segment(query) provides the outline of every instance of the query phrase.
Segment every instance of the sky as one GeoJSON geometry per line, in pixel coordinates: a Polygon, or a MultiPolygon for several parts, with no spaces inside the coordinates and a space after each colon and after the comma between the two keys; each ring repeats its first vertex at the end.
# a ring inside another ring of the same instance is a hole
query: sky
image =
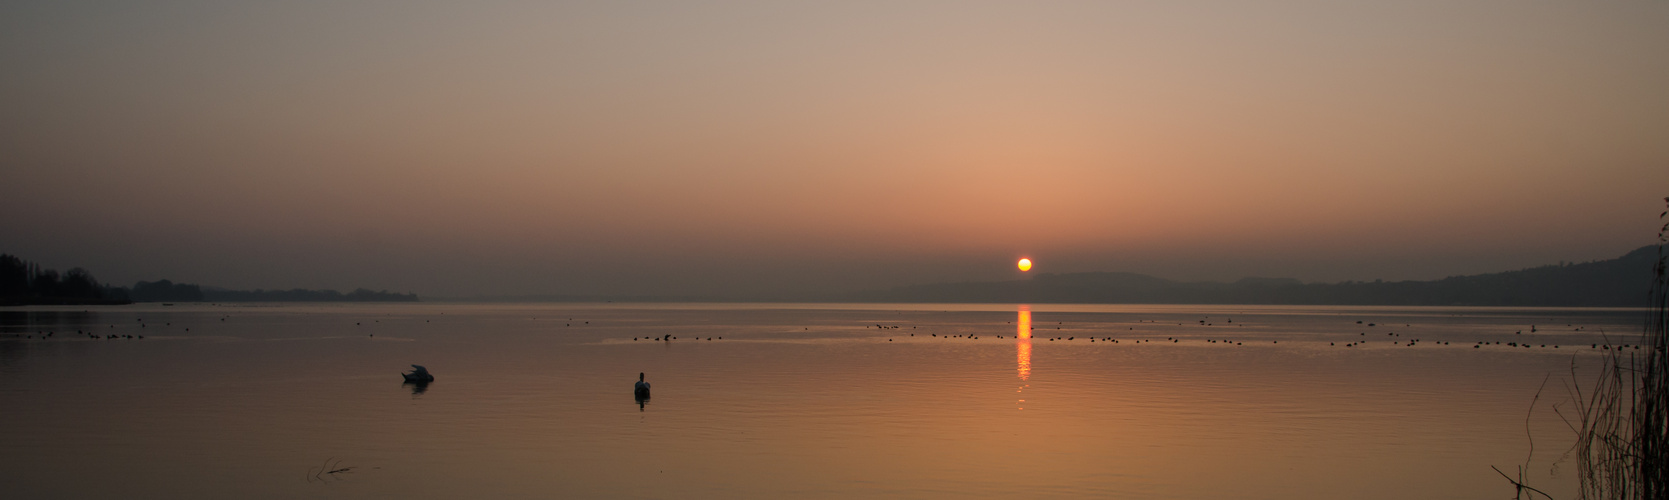
{"type": "Polygon", "coordinates": [[[108,283],[166,279],[230,288],[372,288],[439,296],[563,294],[729,296],[868,289],[920,283],[1021,279],[1014,260],[1031,257],[1037,273],[1128,271],[1187,281],[1289,276],[1307,281],[1430,279],[1612,257],[1654,242],[1669,180],[1669,4],[1661,1],[1135,2],[344,2],[14,1],[0,3],[0,250],[55,268],[84,267],[108,283]]]}

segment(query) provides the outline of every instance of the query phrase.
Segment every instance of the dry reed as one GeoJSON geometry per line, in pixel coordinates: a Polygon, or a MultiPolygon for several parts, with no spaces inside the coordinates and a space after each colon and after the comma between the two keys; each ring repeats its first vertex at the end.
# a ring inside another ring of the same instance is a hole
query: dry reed
{"type": "MultiPolygon", "coordinates": [[[[1595,385],[1585,394],[1577,386],[1571,386],[1577,417],[1565,419],[1578,434],[1573,450],[1579,484],[1578,498],[1585,500],[1659,500],[1669,498],[1669,343],[1669,278],[1666,274],[1665,249],[1669,242],[1669,222],[1660,227],[1658,251],[1642,344],[1644,354],[1634,351],[1624,354],[1622,349],[1608,350],[1595,385]]],[[[1669,217],[1668,210],[1659,219],[1669,217]]]]}

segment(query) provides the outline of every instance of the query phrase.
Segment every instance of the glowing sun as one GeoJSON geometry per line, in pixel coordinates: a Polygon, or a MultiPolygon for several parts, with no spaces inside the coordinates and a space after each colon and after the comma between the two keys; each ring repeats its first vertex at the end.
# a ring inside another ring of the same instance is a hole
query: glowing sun
{"type": "Polygon", "coordinates": [[[1032,264],[1031,260],[1027,258],[1023,258],[1018,261],[1017,265],[1019,270],[1023,272],[1031,270],[1032,264]]]}

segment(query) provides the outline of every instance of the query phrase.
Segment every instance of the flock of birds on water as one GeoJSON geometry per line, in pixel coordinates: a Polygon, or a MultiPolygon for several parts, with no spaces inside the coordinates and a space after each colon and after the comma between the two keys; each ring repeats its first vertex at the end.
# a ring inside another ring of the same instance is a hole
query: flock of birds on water
{"type": "MultiPolygon", "coordinates": [[[[1472,348],[1476,349],[1493,345],[1503,345],[1514,348],[1549,348],[1548,344],[1523,343],[1514,341],[1475,341],[1472,348]]],[[[1629,344],[1590,343],[1590,349],[1611,350],[1640,349],[1641,345],[1629,344]]],[[[1394,332],[1387,332],[1386,335],[1398,339],[1387,341],[1407,347],[1419,346],[1423,340],[1418,338],[1401,339],[1402,335],[1394,332]]],[[[1328,342],[1328,346],[1351,348],[1367,344],[1367,332],[1359,332],[1359,336],[1365,338],[1341,344],[1337,341],[1328,342]]],[[[1245,341],[1206,338],[1201,340],[1208,344],[1245,345],[1245,341]]],[[[1097,336],[1085,336],[1088,342],[1120,343],[1119,339],[1113,337],[1097,336]]],[[[1034,337],[1034,339],[1052,342],[1057,341],[1077,341],[1076,336],[1053,336],[1051,337],[1034,337]]],[[[934,333],[929,337],[950,339],[957,338],[976,340],[981,336],[969,334],[948,335],[941,337],[934,333]]],[[[1167,336],[1164,340],[1170,343],[1179,343],[1185,339],[1167,336]]],[[[902,327],[876,324],[873,328],[884,329],[897,329],[902,327]]],[[[1137,339],[1132,343],[1152,343],[1157,339],[1137,339]]],[[[1451,341],[1431,341],[1431,345],[1451,345],[1451,341]]],[[[1202,326],[1216,326],[1204,319],[1197,321],[1202,326]]],[[[1531,325],[1529,330],[1532,334],[1539,331],[1536,325],[1531,325]]],[[[1574,327],[1573,332],[1586,331],[1586,327],[1574,327]]],[[[1377,327],[1378,323],[1366,323],[1366,327],[1377,327]]],[[[1558,349],[1562,346],[1554,343],[1551,348],[1558,349]]],[[[1228,318],[1224,323],[1233,324],[1232,318],[1228,318]]],[[[994,335],[998,339],[1005,339],[1004,335],[994,335]]],[[[1270,340],[1270,344],[1278,344],[1279,340],[1270,340]]],[[[1357,320],[1355,324],[1362,325],[1365,321],[1357,320]]],[[[1523,331],[1519,330],[1514,335],[1522,335],[1523,331]]],[[[908,335],[915,338],[915,332],[908,335]]],[[[1036,326],[1029,329],[1035,332],[1036,326]]],[[[1065,322],[1056,322],[1059,326],[1065,322]]],[[[1568,323],[1566,327],[1575,326],[1568,323]]],[[[1126,330],[1134,330],[1133,326],[1126,330]]],[[[1183,326],[1183,322],[1176,325],[1183,326]]]]}
{"type": "MultiPolygon", "coordinates": [[[[1494,345],[1502,345],[1513,348],[1549,348],[1549,344],[1511,341],[1475,341],[1472,347],[1475,349],[1494,345]]],[[[98,340],[115,340],[119,339],[138,340],[146,338],[141,334],[101,334],[77,329],[75,335],[98,340]]],[[[1421,338],[1402,339],[1402,334],[1387,331],[1386,335],[1398,340],[1388,341],[1408,347],[1418,346],[1423,342],[1421,338]]],[[[1592,342],[1588,348],[1605,350],[1618,349],[1640,349],[1640,345],[1628,344],[1611,345],[1592,342]]],[[[1363,338],[1341,344],[1337,341],[1332,341],[1327,345],[1351,348],[1368,344],[1366,331],[1357,334],[1363,338]]],[[[632,337],[633,341],[671,342],[680,338],[674,335],[632,337]]],[[[42,331],[24,335],[24,339],[37,339],[46,340],[55,338],[56,331],[42,331]]],[[[930,337],[948,339],[956,338],[976,340],[982,336],[971,334],[948,334],[942,337],[935,333],[929,333],[930,337]]],[[[1208,344],[1243,345],[1247,342],[1224,339],[1205,338],[1201,340],[1208,344]]],[[[1119,339],[1109,336],[1085,336],[1088,342],[1120,343],[1119,339]]],[[[1033,338],[1050,342],[1059,341],[1077,341],[1077,336],[1034,337],[1033,338]]],[[[886,330],[903,328],[897,325],[873,324],[864,327],[886,330]]],[[[711,336],[707,337],[695,336],[692,340],[724,340],[723,336],[711,336]]],[[[1180,343],[1184,339],[1176,337],[1165,337],[1167,343],[1180,343]]],[[[1216,324],[1201,318],[1197,324],[1209,327],[1216,324]]],[[[1136,339],[1131,343],[1152,343],[1157,339],[1136,339]]],[[[149,328],[142,318],[135,318],[140,328],[149,328]]],[[[1452,341],[1431,341],[1432,345],[1450,345],[1452,341]]],[[[1531,325],[1529,331],[1534,334],[1540,331],[1536,325],[1531,325]]],[[[565,327],[574,326],[574,319],[569,317],[565,327]]],[[[1575,327],[1573,331],[1585,331],[1587,327],[1575,327]]],[[[1378,323],[1364,323],[1368,327],[1377,327],[1378,323]]],[[[1559,349],[1563,345],[1553,344],[1550,348],[1559,349]]],[[[1230,325],[1234,323],[1231,317],[1224,322],[1230,325]]],[[[996,339],[1006,339],[1005,335],[997,334],[996,339]]],[[[222,316],[219,321],[224,322],[229,316],[222,316]]],[[[581,321],[582,325],[590,325],[590,321],[581,321]]],[[[1357,320],[1355,324],[1362,325],[1365,321],[1357,320]]],[[[1279,340],[1271,340],[1270,344],[1278,344],[1279,340]]],[[[1145,323],[1157,323],[1150,320],[1141,320],[1145,323]]],[[[171,326],[171,322],[165,322],[163,326],[171,326]]],[[[355,326],[361,326],[363,322],[355,322],[355,326]]],[[[910,333],[909,337],[916,337],[916,333],[910,333]]],[[[189,332],[191,328],[184,328],[184,332],[189,332]]],[[[1135,327],[1126,327],[1133,332],[1135,327]]],[[[112,323],[108,328],[116,328],[112,323]]],[[[1513,333],[1523,334],[1522,330],[1513,333]]],[[[1573,327],[1568,323],[1565,327],[1573,327]]],[[[911,329],[919,328],[911,325],[911,329]]],[[[888,342],[895,341],[891,337],[888,342]]],[[[1183,326],[1184,322],[1176,325],[1183,326]]],[[[1063,321],[1056,324],[1063,325],[1063,321]]],[[[369,338],[375,334],[368,334],[369,338]]]]}
{"type": "MultiPolygon", "coordinates": [[[[143,334],[102,334],[77,329],[75,335],[98,340],[141,340],[145,338],[143,334]]],[[[1549,348],[1548,344],[1524,343],[1513,341],[1476,341],[1472,347],[1476,349],[1486,346],[1501,345],[1512,348],[1549,348]]],[[[413,365],[414,371],[402,374],[406,382],[413,382],[423,385],[435,379],[423,366],[413,365]]],[[[1402,339],[1400,334],[1387,331],[1386,335],[1396,340],[1388,341],[1407,347],[1413,347],[1422,344],[1421,338],[1402,339]]],[[[1590,349],[1600,349],[1605,350],[1640,349],[1640,345],[1622,344],[1614,346],[1610,344],[1590,343],[1590,349]]],[[[633,341],[671,342],[679,339],[678,336],[668,334],[654,337],[632,337],[633,341]]],[[[982,336],[971,334],[948,334],[942,337],[936,333],[928,333],[931,338],[979,340],[982,336]]],[[[640,400],[648,397],[648,386],[640,373],[640,379],[634,388],[634,392],[640,400]]],[[[24,335],[24,339],[36,339],[46,340],[55,338],[56,331],[37,331],[36,333],[24,335]]],[[[1241,346],[1247,342],[1224,339],[1206,338],[1202,339],[1205,343],[1241,346]]],[[[1367,332],[1359,332],[1359,339],[1341,344],[1344,348],[1351,348],[1367,344],[1367,332]]],[[[1120,343],[1120,339],[1109,336],[1085,336],[1087,342],[1120,343]]],[[[1033,337],[1035,340],[1072,342],[1078,340],[1076,335],[1069,336],[1033,337]]],[[[885,330],[895,330],[904,328],[898,325],[873,324],[864,327],[885,330]]],[[[697,337],[692,340],[724,340],[723,336],[697,337]]],[[[1164,340],[1174,344],[1180,343],[1185,339],[1167,336],[1164,340]]],[[[1134,339],[1133,343],[1153,343],[1157,339],[1134,339]]],[[[1202,318],[1197,324],[1208,327],[1216,325],[1202,318]]],[[[1452,341],[1431,341],[1432,345],[1450,345],[1452,341]]],[[[142,318],[136,318],[140,328],[149,328],[142,318]]],[[[1540,331],[1535,324],[1528,328],[1532,334],[1540,331]]],[[[573,327],[574,323],[571,317],[564,327],[573,327]]],[[[1574,327],[1573,332],[1585,331],[1586,327],[1574,327]]],[[[1332,341],[1327,344],[1336,347],[1341,345],[1338,341],[1332,341]]],[[[1366,327],[1377,327],[1378,323],[1366,323],[1366,327]]],[[[1005,335],[997,334],[996,339],[1006,339],[1005,335]]],[[[1558,349],[1563,346],[1554,343],[1551,348],[1558,349]]],[[[1233,324],[1232,318],[1228,318],[1224,323],[1233,324]]],[[[222,316],[219,321],[223,322],[230,316],[222,316]]],[[[909,337],[917,337],[917,333],[909,333],[909,337]]],[[[1271,340],[1270,344],[1278,344],[1279,340],[1271,340]]],[[[1357,320],[1355,324],[1362,325],[1364,321],[1357,320]]],[[[583,325],[590,325],[590,321],[583,321],[583,325]]],[[[171,322],[165,322],[163,326],[171,326],[171,322]]],[[[355,322],[355,326],[362,326],[362,322],[355,322]]],[[[1133,331],[1135,327],[1127,327],[1128,331],[1133,331]]],[[[1030,327],[1029,330],[1036,331],[1037,327],[1030,327]]],[[[1515,335],[1524,334],[1520,329],[1515,335]]],[[[894,338],[888,338],[887,342],[893,342],[894,338]]],[[[911,326],[912,331],[919,328],[915,326],[911,326]]],[[[116,328],[113,323],[108,328],[116,328]]],[[[189,333],[190,327],[183,330],[189,333]]],[[[1184,326],[1183,322],[1176,326],[1184,326]]],[[[1565,327],[1573,327],[1568,323],[1565,327]]],[[[1063,325],[1064,321],[1056,324],[1063,325]]],[[[1143,320],[1144,324],[1150,320],[1143,320]]],[[[369,338],[375,334],[368,334],[369,338]]]]}

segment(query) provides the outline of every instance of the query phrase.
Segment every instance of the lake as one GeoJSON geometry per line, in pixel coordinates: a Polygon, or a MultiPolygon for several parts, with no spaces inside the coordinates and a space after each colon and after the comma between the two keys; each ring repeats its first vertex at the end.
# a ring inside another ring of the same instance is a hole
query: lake
{"type": "Polygon", "coordinates": [[[1554,408],[1569,414],[1572,381],[1586,390],[1607,347],[1638,342],[1644,310],[1381,307],[943,304],[203,304],[0,308],[0,487],[8,498],[1016,498],[1507,498],[1514,490],[1491,466],[1513,473],[1526,464],[1529,484],[1563,497],[1574,496],[1574,463],[1563,456],[1575,439],[1554,408]],[[437,380],[422,387],[401,382],[411,364],[425,365],[437,380]],[[652,398],[639,403],[630,390],[641,371],[653,387],[652,398]]]}

